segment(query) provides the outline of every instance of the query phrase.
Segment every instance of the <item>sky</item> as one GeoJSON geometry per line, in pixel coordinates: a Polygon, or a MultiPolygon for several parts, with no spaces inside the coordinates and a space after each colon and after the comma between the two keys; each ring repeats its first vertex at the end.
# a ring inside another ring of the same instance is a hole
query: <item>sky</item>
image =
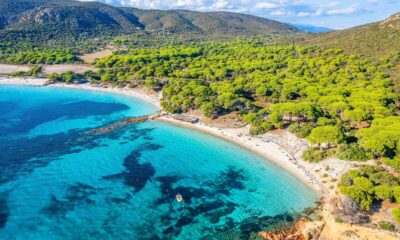
{"type": "Polygon", "coordinates": [[[382,20],[395,13],[400,12],[400,0],[98,0],[100,1],[116,5],[129,6],[146,9],[186,9],[200,11],[229,11],[250,14],[288,23],[309,25],[325,27],[336,29],[342,29],[354,26],[382,20]]]}

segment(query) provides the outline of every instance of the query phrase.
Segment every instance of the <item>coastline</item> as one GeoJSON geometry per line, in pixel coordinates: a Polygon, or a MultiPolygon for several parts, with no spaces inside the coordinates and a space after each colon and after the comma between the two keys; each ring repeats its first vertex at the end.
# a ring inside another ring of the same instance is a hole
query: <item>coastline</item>
{"type": "Polygon", "coordinates": [[[206,133],[223,139],[246,149],[259,155],[264,159],[278,166],[301,181],[321,197],[329,191],[320,183],[319,183],[315,176],[314,176],[302,166],[293,162],[296,157],[286,151],[277,144],[271,141],[266,142],[263,138],[248,136],[249,128],[248,126],[241,128],[219,128],[207,125],[201,122],[193,124],[179,121],[168,116],[164,116],[157,119],[157,120],[192,129],[206,133]]]}
{"type": "MultiPolygon", "coordinates": [[[[259,155],[267,161],[274,163],[301,181],[321,197],[329,192],[327,188],[321,183],[315,175],[311,173],[311,169],[304,165],[304,161],[301,162],[297,159],[302,156],[295,156],[296,154],[290,153],[275,142],[261,137],[254,137],[249,135],[249,127],[235,128],[219,128],[207,125],[200,122],[195,124],[179,121],[167,116],[163,116],[156,120],[167,122],[176,125],[189,128],[209,134],[223,139],[247,149],[259,155]]],[[[162,109],[160,103],[161,95],[152,94],[144,88],[132,88],[104,87],[88,84],[73,84],[57,83],[50,86],[58,87],[85,90],[103,92],[116,94],[120,94],[140,99],[151,103],[159,109],[162,109]]],[[[38,79],[30,78],[0,78],[0,84],[22,85],[39,86],[44,86],[47,80],[43,78],[38,79]]]]}
{"type": "MultiPolygon", "coordinates": [[[[152,104],[159,109],[161,109],[160,102],[160,96],[156,96],[146,92],[146,90],[142,88],[121,88],[115,87],[107,88],[99,86],[88,84],[75,84],[55,83],[48,86],[54,87],[58,87],[74,89],[83,90],[102,92],[106,93],[119,94],[136,98],[143,100],[152,104]]],[[[40,87],[44,87],[48,79],[44,78],[29,78],[7,77],[0,77],[0,85],[4,84],[9,85],[19,85],[40,87]]]]}
{"type": "MultiPolygon", "coordinates": [[[[313,191],[323,199],[322,205],[319,206],[319,215],[322,221],[315,221],[309,225],[310,229],[320,236],[320,240],[329,239],[348,240],[343,234],[349,231],[355,231],[365,239],[396,239],[397,235],[378,229],[337,222],[333,214],[335,206],[334,201],[338,194],[338,190],[335,183],[341,176],[351,168],[357,166],[357,162],[342,161],[334,158],[328,159],[318,163],[312,163],[302,160],[302,151],[308,146],[303,140],[286,131],[278,133],[269,133],[259,136],[254,137],[249,135],[249,126],[237,128],[221,128],[205,124],[201,122],[193,124],[175,120],[168,115],[161,117],[153,121],[161,121],[210,134],[240,146],[259,155],[264,159],[276,165],[284,170],[300,181],[313,191]],[[314,226],[323,226],[319,230],[314,226]]],[[[98,85],[82,84],[78,85],[52,84],[51,86],[58,87],[111,93],[114,94],[120,94],[133,97],[138,98],[153,104],[159,109],[162,109],[160,105],[161,95],[150,92],[143,88],[105,88],[98,85]]],[[[38,79],[6,78],[0,76],[0,84],[21,85],[27,85],[39,87],[44,87],[47,79],[42,78],[38,79]]]]}

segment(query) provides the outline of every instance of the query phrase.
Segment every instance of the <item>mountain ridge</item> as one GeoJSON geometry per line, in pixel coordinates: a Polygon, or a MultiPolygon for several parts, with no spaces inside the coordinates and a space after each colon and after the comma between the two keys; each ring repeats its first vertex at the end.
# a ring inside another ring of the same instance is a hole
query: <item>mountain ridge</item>
{"type": "Polygon", "coordinates": [[[184,35],[199,34],[206,38],[210,36],[229,36],[233,37],[251,35],[282,34],[295,34],[302,31],[292,26],[268,19],[245,14],[225,12],[210,12],[206,13],[186,10],[146,10],[128,7],[116,7],[98,2],[86,2],[62,0],[5,0],[0,3],[0,30],[0,39],[5,39],[10,41],[14,39],[26,39],[36,41],[45,41],[62,38],[78,38],[83,37],[90,38],[104,36],[114,36],[139,32],[166,32],[178,35],[184,35]]]}

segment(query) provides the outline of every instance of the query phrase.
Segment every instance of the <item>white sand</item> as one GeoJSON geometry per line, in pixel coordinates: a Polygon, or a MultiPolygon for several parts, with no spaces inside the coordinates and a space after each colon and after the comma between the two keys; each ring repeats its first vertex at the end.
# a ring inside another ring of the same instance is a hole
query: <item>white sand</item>
{"type": "Polygon", "coordinates": [[[48,79],[42,78],[26,78],[8,77],[0,77],[0,84],[4,84],[21,85],[40,86],[46,85],[45,84],[48,79]]]}

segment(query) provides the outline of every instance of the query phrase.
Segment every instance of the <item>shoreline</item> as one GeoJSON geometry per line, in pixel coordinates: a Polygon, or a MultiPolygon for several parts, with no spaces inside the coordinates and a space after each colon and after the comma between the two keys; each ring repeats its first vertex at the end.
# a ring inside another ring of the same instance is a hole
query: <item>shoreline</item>
{"type": "MultiPolygon", "coordinates": [[[[230,142],[246,149],[260,156],[264,159],[278,166],[302,182],[317,194],[322,197],[329,192],[308,169],[299,162],[298,157],[283,148],[278,144],[272,141],[268,141],[260,137],[256,137],[250,136],[248,127],[238,128],[219,128],[207,125],[200,122],[195,124],[179,121],[167,116],[163,116],[156,120],[170,123],[179,126],[189,128],[215,136],[230,142]]],[[[120,88],[116,87],[106,88],[99,86],[88,84],[74,84],[56,83],[49,86],[56,87],[94,91],[116,94],[120,94],[140,99],[148,102],[152,104],[156,107],[161,110],[160,100],[161,95],[150,94],[142,88],[120,88]]],[[[0,78],[0,84],[35,86],[45,86],[47,79],[41,78],[0,78]]]]}
{"type": "Polygon", "coordinates": [[[248,132],[249,128],[248,127],[238,128],[219,128],[207,125],[200,122],[195,124],[179,121],[167,116],[162,116],[155,121],[160,121],[195,130],[217,137],[246,149],[262,157],[266,161],[268,161],[274,164],[290,174],[303,183],[317,194],[318,196],[323,197],[328,191],[312,174],[304,172],[299,165],[294,164],[290,159],[297,158],[283,149],[277,144],[273,142],[267,142],[260,138],[243,134],[241,137],[237,136],[244,132],[248,132]]]}
{"type": "Polygon", "coordinates": [[[157,109],[161,110],[160,100],[160,96],[152,95],[148,93],[146,93],[145,89],[141,88],[122,88],[114,87],[108,88],[110,87],[104,88],[99,86],[95,86],[90,84],[78,84],[80,85],[73,84],[55,83],[57,84],[52,84],[48,86],[55,87],[66,88],[82,90],[93,91],[107,93],[123,95],[130,97],[137,98],[141,100],[145,101],[154,105],[157,109]]]}

